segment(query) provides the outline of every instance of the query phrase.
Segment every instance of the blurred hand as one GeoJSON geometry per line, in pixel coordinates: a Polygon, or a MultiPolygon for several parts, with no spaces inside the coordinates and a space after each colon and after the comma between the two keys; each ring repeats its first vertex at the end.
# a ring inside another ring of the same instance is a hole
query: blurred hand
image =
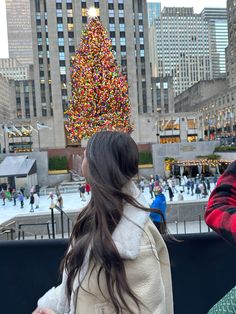
{"type": "Polygon", "coordinates": [[[56,314],[53,310],[49,309],[42,309],[36,308],[32,314],[56,314]]]}

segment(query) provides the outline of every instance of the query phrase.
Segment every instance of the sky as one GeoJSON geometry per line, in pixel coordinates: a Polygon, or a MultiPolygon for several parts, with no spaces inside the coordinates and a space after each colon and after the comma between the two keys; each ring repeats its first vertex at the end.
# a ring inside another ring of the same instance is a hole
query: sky
{"type": "MultiPolygon", "coordinates": [[[[194,7],[194,11],[197,13],[201,12],[201,10],[205,7],[226,7],[226,0],[158,0],[148,0],[148,2],[161,2],[162,9],[165,6],[180,6],[194,7]]],[[[7,32],[6,19],[5,4],[5,0],[0,0],[0,58],[7,58],[8,56],[7,32]]]]}

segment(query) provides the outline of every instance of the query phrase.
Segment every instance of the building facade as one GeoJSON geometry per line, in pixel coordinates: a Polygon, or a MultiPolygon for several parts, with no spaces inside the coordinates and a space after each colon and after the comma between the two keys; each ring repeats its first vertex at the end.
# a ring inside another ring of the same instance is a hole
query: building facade
{"type": "Polygon", "coordinates": [[[2,58],[4,59],[0,59],[0,74],[1,74],[9,79],[18,80],[26,80],[32,78],[33,71],[32,66],[28,65],[29,66],[22,65],[17,59],[7,58],[2,58]]]}
{"type": "Polygon", "coordinates": [[[31,23],[30,2],[32,0],[5,0],[6,4],[7,30],[8,28],[8,40],[9,58],[17,58],[19,62],[23,65],[33,64],[33,56],[32,33],[31,23]]]}
{"type": "Polygon", "coordinates": [[[227,49],[227,60],[226,58],[227,66],[227,77],[229,81],[229,88],[232,89],[236,87],[236,30],[235,26],[236,22],[236,0],[228,0],[227,3],[228,23],[228,39],[229,43],[227,49]]]}
{"type": "Polygon", "coordinates": [[[192,8],[165,7],[162,11],[160,17],[156,19],[156,23],[152,26],[154,35],[154,50],[153,55],[151,52],[151,58],[155,58],[151,62],[153,67],[157,67],[152,71],[158,76],[173,76],[173,82],[175,95],[179,94],[195,83],[201,80],[207,80],[212,78],[212,72],[210,59],[209,38],[208,24],[201,14],[195,14],[192,8]]]}
{"type": "Polygon", "coordinates": [[[148,2],[147,5],[148,22],[148,24],[149,27],[153,24],[155,19],[159,17],[161,13],[161,3],[157,2],[148,2]]]}
{"type": "Polygon", "coordinates": [[[10,103],[11,105],[10,96],[10,87],[9,80],[0,74],[0,123],[4,123],[4,121],[12,119],[10,103]]]}
{"type": "Polygon", "coordinates": [[[196,112],[189,112],[185,113],[181,112],[182,113],[172,113],[162,114],[158,115],[157,122],[157,143],[162,144],[176,143],[189,142],[194,142],[198,141],[203,138],[203,122],[200,115],[196,112]]]}
{"type": "Polygon", "coordinates": [[[226,8],[205,8],[202,12],[203,18],[208,22],[209,40],[210,50],[212,69],[212,78],[215,79],[223,77],[226,77],[226,69],[225,54],[225,50],[228,44],[228,35],[227,16],[227,12],[226,8]]]}
{"type": "Polygon", "coordinates": [[[152,77],[152,96],[153,108],[153,112],[165,114],[163,113],[173,113],[174,111],[174,98],[173,81],[172,77],[152,77]]]}
{"type": "Polygon", "coordinates": [[[174,110],[176,113],[181,112],[188,112],[197,111],[201,109],[202,105],[202,103],[206,100],[216,96],[217,95],[219,95],[227,93],[228,87],[228,83],[226,79],[216,79],[218,80],[201,81],[195,84],[179,95],[175,97],[174,102],[174,110]]]}
{"type": "Polygon", "coordinates": [[[36,0],[30,2],[31,6],[31,14],[33,42],[34,73],[36,106],[36,113],[39,120],[48,120],[53,129],[52,135],[55,147],[63,147],[70,144],[65,137],[65,130],[64,126],[65,120],[64,112],[68,106],[68,102],[71,96],[70,75],[70,60],[79,44],[82,31],[87,24],[87,9],[91,7],[95,7],[103,25],[106,27],[110,36],[117,61],[121,66],[122,72],[127,76],[129,87],[129,93],[132,109],[132,121],[135,126],[134,138],[138,141],[140,137],[139,122],[139,114],[152,112],[150,67],[149,58],[146,1],[122,0],[83,0],[79,1],[75,0],[36,0]]]}

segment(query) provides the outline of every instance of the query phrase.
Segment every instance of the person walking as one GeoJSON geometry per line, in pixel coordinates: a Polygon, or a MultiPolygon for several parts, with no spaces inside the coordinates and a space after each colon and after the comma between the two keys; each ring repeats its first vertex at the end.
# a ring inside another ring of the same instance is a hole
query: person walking
{"type": "Polygon", "coordinates": [[[209,195],[211,192],[211,188],[210,181],[208,178],[206,181],[207,191],[209,195]]]}
{"type": "Polygon", "coordinates": [[[155,184],[153,176],[151,174],[149,182],[149,190],[151,197],[152,200],[154,196],[153,189],[154,191],[154,184],[155,184]]]}
{"type": "Polygon", "coordinates": [[[57,193],[57,205],[62,211],[63,207],[63,199],[61,194],[59,193],[57,193]]]}
{"type": "Polygon", "coordinates": [[[144,180],[142,177],[139,184],[140,188],[140,189],[142,192],[143,194],[144,190],[144,180]]]}
{"type": "Polygon", "coordinates": [[[197,201],[199,198],[200,200],[201,190],[198,183],[197,182],[195,190],[196,197],[197,201]]]}
{"type": "Polygon", "coordinates": [[[5,206],[6,193],[2,188],[1,195],[1,196],[3,203],[2,205],[5,206]]]}
{"type": "Polygon", "coordinates": [[[79,188],[80,194],[82,201],[86,201],[85,196],[85,184],[81,184],[79,188]]]}
{"type": "Polygon", "coordinates": [[[55,206],[54,201],[54,193],[51,191],[48,196],[48,199],[50,199],[50,208],[53,208],[55,206]]]}
{"type": "Polygon", "coordinates": [[[16,202],[17,196],[16,189],[13,189],[12,193],[13,205],[14,206],[16,206],[16,202]]]}
{"type": "Polygon", "coordinates": [[[91,186],[91,198],[88,203],[79,214],[72,232],[67,253],[62,264],[64,268],[61,285],[48,291],[38,302],[38,307],[32,314],[92,313],[128,313],[133,314],[140,313],[173,314],[173,303],[170,265],[167,248],[161,235],[150,219],[149,212],[161,213],[159,209],[149,208],[143,194],[136,186],[132,179],[138,174],[138,162],[139,158],[137,146],[129,134],[120,132],[102,131],[90,137],[85,151],[82,166],[82,173],[91,186]]]}
{"type": "Polygon", "coordinates": [[[22,192],[19,192],[18,200],[20,201],[21,208],[25,207],[24,206],[24,196],[22,192]]]}
{"type": "Polygon", "coordinates": [[[39,196],[36,190],[35,189],[34,195],[33,193],[34,199],[35,209],[39,208],[39,196]]]}
{"type": "Polygon", "coordinates": [[[195,195],[194,194],[194,182],[191,178],[190,182],[191,196],[195,195]]]}
{"type": "Polygon", "coordinates": [[[168,185],[166,186],[168,186],[168,190],[169,196],[170,201],[173,201],[174,194],[171,187],[168,185]]]}
{"type": "Polygon", "coordinates": [[[154,186],[154,192],[155,198],[150,207],[151,208],[157,208],[162,211],[162,215],[161,215],[158,213],[152,212],[150,213],[150,217],[157,228],[161,233],[162,231],[165,227],[163,224],[163,217],[166,221],[166,200],[165,196],[162,192],[162,188],[160,186],[156,186],[155,188],[154,186]]]}
{"type": "Polygon", "coordinates": [[[30,206],[31,204],[30,212],[34,212],[34,207],[33,209],[34,201],[34,196],[32,191],[30,194],[30,206]]]}
{"type": "Polygon", "coordinates": [[[85,189],[88,195],[89,195],[90,191],[90,186],[86,181],[85,188],[85,189]]]}
{"type": "Polygon", "coordinates": [[[172,181],[171,184],[173,191],[174,192],[178,193],[178,190],[176,188],[176,179],[173,177],[171,181],[172,181]]]}
{"type": "Polygon", "coordinates": [[[184,199],[183,195],[183,191],[181,190],[178,195],[178,201],[183,201],[184,199]]]}

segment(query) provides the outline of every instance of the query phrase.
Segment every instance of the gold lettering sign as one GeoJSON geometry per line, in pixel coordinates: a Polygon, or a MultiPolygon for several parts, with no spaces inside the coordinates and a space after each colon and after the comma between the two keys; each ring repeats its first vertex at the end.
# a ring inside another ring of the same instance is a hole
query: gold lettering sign
{"type": "Polygon", "coordinates": [[[196,147],[188,145],[184,145],[186,146],[182,146],[181,145],[180,150],[185,152],[190,151],[192,151],[196,149],[196,147]]]}

